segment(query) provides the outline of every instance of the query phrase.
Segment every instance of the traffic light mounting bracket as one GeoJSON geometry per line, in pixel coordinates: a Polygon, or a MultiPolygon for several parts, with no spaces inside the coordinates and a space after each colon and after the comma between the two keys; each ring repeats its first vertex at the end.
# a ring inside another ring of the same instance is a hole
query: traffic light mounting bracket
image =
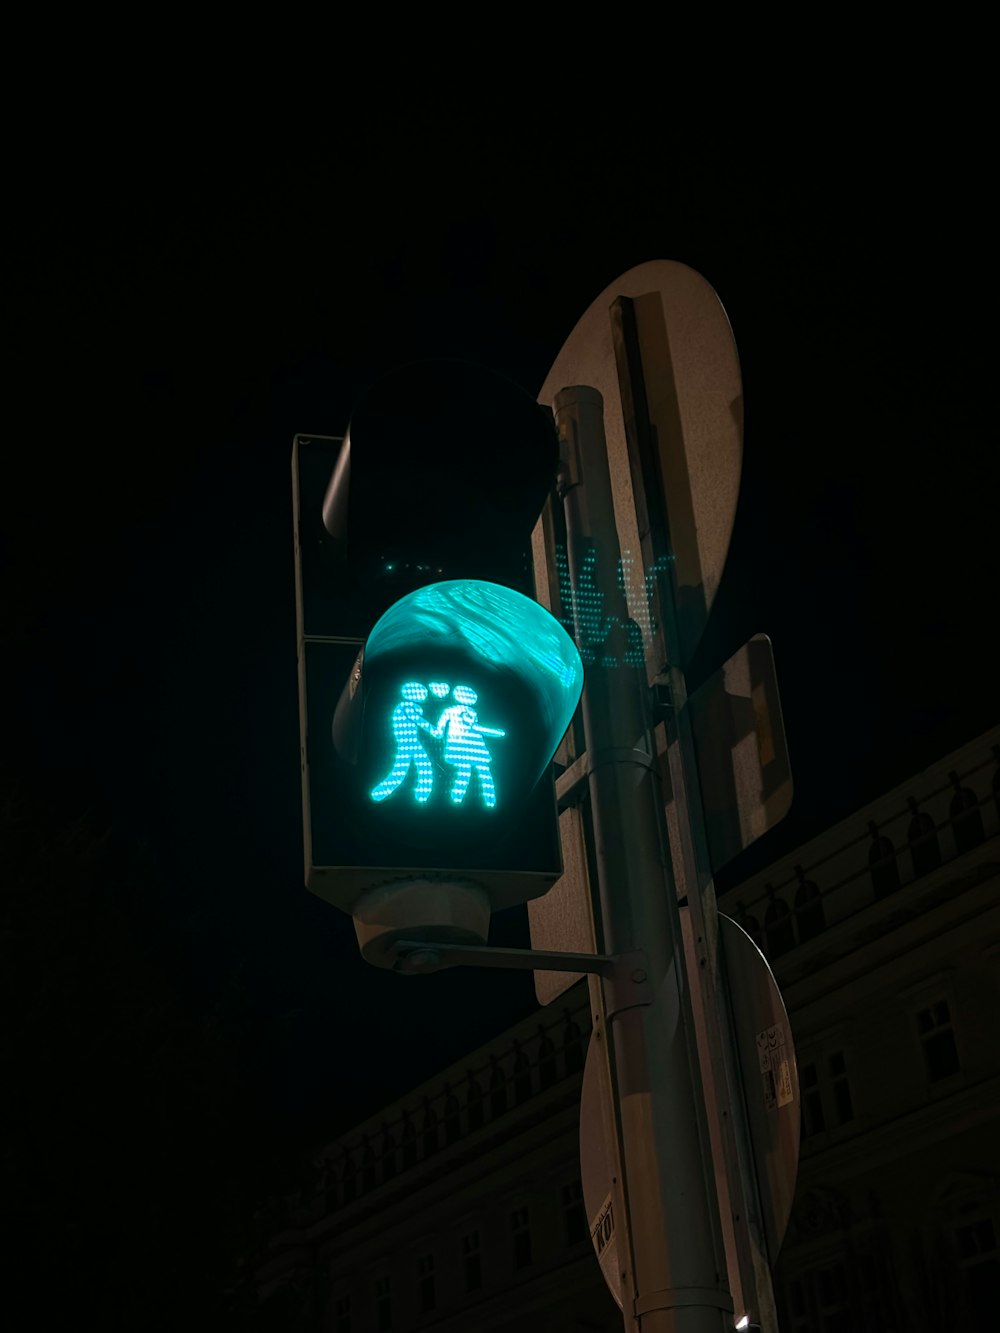
{"type": "Polygon", "coordinates": [[[648,961],[644,950],[635,950],[615,955],[598,955],[565,951],[506,948],[441,942],[398,939],[393,944],[395,959],[391,970],[408,975],[424,974],[455,966],[473,966],[594,973],[602,977],[606,984],[607,1012],[609,1016],[642,1005],[650,1005],[653,1001],[652,988],[648,979],[648,961]]]}

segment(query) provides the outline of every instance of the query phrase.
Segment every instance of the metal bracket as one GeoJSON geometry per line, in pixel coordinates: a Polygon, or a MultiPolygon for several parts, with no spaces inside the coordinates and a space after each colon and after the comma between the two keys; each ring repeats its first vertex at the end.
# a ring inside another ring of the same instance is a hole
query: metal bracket
{"type": "Polygon", "coordinates": [[[560,812],[580,802],[583,798],[585,786],[591,774],[607,763],[633,763],[648,769],[656,769],[656,762],[650,754],[638,748],[610,748],[593,755],[586,751],[556,777],[557,806],[560,812]]]}
{"type": "Polygon", "coordinates": [[[578,972],[591,972],[607,977],[612,976],[617,962],[610,956],[556,951],[491,947],[486,945],[460,944],[400,939],[393,944],[396,960],[393,970],[407,974],[430,973],[447,967],[464,965],[505,968],[578,972]]]}
{"type": "Polygon", "coordinates": [[[618,1014],[635,1007],[652,1005],[653,991],[648,975],[648,964],[645,950],[637,950],[614,956],[614,970],[605,976],[604,994],[605,998],[605,1019],[610,1020],[618,1014]]]}
{"type": "Polygon", "coordinates": [[[593,973],[605,980],[606,1015],[608,1019],[628,1009],[653,1003],[653,996],[645,951],[639,950],[613,956],[542,950],[508,948],[400,939],[392,947],[395,954],[394,971],[407,975],[431,973],[453,966],[472,966],[593,973]]]}
{"type": "Polygon", "coordinates": [[[556,788],[557,806],[560,813],[581,801],[585,793],[587,781],[591,770],[588,756],[586,751],[574,760],[572,764],[556,777],[556,788]]]}

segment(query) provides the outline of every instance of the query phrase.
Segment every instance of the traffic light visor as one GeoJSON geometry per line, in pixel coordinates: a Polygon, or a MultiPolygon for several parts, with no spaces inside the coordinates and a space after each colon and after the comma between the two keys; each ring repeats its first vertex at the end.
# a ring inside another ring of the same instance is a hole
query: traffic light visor
{"type": "Polygon", "coordinates": [[[376,381],[355,405],[323,502],[323,524],[338,550],[344,554],[352,582],[383,609],[400,596],[432,581],[474,578],[524,587],[531,533],[556,479],[559,445],[551,415],[520,386],[486,367],[454,359],[411,362],[376,381]]]}

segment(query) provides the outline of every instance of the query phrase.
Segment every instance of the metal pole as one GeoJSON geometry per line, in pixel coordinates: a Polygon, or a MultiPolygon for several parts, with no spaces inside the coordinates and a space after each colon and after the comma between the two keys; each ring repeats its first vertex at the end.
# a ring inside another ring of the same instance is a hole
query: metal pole
{"type": "MultiPolygon", "coordinates": [[[[697,761],[682,663],[684,656],[674,567],[674,574],[663,580],[653,636],[654,675],[669,690],[671,709],[665,723],[667,769],[677,822],[676,864],[681,864],[687,908],[681,914],[701,1071],[701,1086],[716,1169],[715,1180],[731,1287],[738,1314],[750,1316],[767,1333],[778,1333],[762,1206],[739,1075],[739,1061],[718,946],[718,914],[697,774],[697,761]]],[[[651,567],[657,555],[672,555],[666,499],[653,445],[641,351],[633,302],[620,296],[610,308],[614,346],[640,530],[646,531],[651,567]]],[[[661,429],[680,431],[680,421],[662,421],[661,429]]],[[[680,437],[667,441],[673,450],[684,450],[680,437]]]]}
{"type": "Polygon", "coordinates": [[[638,954],[631,989],[604,982],[605,1019],[635,1291],[625,1291],[626,1327],[645,1333],[717,1333],[732,1326],[732,1311],[713,1183],[706,1167],[711,1155],[699,1127],[697,1054],[689,1045],[692,1028],[682,935],[666,837],[664,809],[646,700],[646,678],[641,656],[631,666],[634,629],[617,576],[620,556],[604,433],[602,396],[590,387],[572,387],[556,395],[554,407],[562,445],[561,481],[577,637],[587,670],[582,709],[586,740],[604,951],[614,955],[638,954]]]}

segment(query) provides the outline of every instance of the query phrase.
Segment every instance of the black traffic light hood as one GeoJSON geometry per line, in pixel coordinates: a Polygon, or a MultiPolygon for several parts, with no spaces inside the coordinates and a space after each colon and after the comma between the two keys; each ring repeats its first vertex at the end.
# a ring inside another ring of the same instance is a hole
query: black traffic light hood
{"type": "Polygon", "coordinates": [[[451,359],[413,361],[377,381],[356,404],[323,504],[324,527],[344,553],[353,579],[366,588],[383,585],[395,595],[443,578],[472,577],[510,584],[522,582],[529,537],[554,482],[559,448],[551,414],[516,383],[479,364],[451,359]]]}

